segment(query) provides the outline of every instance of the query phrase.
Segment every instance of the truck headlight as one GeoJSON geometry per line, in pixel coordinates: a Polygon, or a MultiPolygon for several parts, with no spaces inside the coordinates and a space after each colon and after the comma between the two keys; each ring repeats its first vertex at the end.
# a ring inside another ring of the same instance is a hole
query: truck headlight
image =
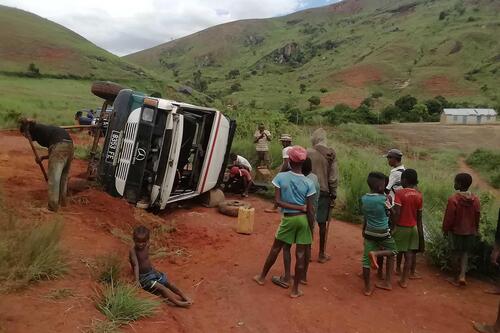
{"type": "Polygon", "coordinates": [[[142,120],[148,122],[152,122],[154,117],[154,109],[146,108],[145,106],[142,111],[142,120]]]}

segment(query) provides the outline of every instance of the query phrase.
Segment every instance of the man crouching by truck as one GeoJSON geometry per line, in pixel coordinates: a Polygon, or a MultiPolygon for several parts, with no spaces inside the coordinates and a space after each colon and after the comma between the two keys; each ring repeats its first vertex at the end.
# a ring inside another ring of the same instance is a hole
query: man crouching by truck
{"type": "Polygon", "coordinates": [[[72,139],[66,130],[56,126],[48,125],[38,124],[33,120],[24,118],[20,120],[20,132],[27,138],[36,141],[42,146],[48,149],[48,155],[37,158],[36,162],[40,164],[44,159],[48,159],[48,209],[56,213],[60,205],[65,206],[66,204],[67,188],[69,171],[74,152],[72,139]]]}

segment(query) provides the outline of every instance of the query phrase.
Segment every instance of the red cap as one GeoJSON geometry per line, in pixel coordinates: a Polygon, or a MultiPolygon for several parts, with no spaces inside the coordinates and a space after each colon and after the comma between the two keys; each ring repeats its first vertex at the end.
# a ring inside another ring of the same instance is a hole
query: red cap
{"type": "Polygon", "coordinates": [[[240,170],[237,166],[233,166],[230,170],[230,175],[233,176],[240,175],[240,170]]]}
{"type": "Polygon", "coordinates": [[[303,162],[305,161],[307,157],[307,153],[306,149],[300,146],[294,146],[288,150],[288,154],[289,158],[292,162],[303,162]]]}

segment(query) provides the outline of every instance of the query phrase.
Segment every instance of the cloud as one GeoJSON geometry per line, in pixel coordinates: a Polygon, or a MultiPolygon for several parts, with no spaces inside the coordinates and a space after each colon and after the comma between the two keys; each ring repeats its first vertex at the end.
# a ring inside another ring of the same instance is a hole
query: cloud
{"type": "Polygon", "coordinates": [[[182,37],[215,25],[241,19],[274,17],[291,13],[295,11],[313,6],[325,5],[339,0],[185,0],[181,1],[173,0],[141,0],[140,2],[128,0],[89,0],[83,1],[49,0],[40,1],[24,0],[0,0],[0,3],[29,11],[58,23],[78,33],[97,45],[117,55],[123,55],[149,48],[176,38],[182,37]]]}

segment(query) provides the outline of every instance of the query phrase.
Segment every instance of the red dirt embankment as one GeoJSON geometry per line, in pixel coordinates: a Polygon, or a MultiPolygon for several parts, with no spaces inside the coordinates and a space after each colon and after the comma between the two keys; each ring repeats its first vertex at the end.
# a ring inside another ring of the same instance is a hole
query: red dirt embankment
{"type": "MultiPolygon", "coordinates": [[[[420,260],[419,269],[424,279],[412,282],[406,291],[396,286],[392,292],[377,290],[372,297],[362,296],[362,282],[358,277],[362,247],[360,226],[334,221],[330,231],[328,250],[332,257],[331,261],[323,265],[313,262],[310,267],[310,284],[303,287],[305,296],[295,300],[289,299],[288,292],[268,282],[262,287],[252,282],[251,277],[259,272],[273,239],[280,216],[262,213],[271,204],[253,197],[248,200],[256,207],[255,231],[253,235],[245,236],[234,233],[235,219],[218,214],[215,210],[187,204],[185,208],[164,213],[157,217],[139,212],[122,200],[111,197],[95,188],[89,188],[84,180],[78,177],[85,169],[84,162],[76,161],[71,170],[72,203],[56,215],[39,212],[46,204],[46,185],[33,159],[28,143],[19,135],[2,132],[0,136],[0,182],[4,201],[24,218],[61,219],[65,222],[62,242],[70,267],[69,273],[60,280],[41,282],[21,291],[0,297],[0,331],[12,333],[80,332],[94,319],[102,317],[92,304],[93,285],[87,265],[98,255],[119,254],[126,260],[128,246],[119,238],[129,235],[132,226],[140,223],[174,225],[177,231],[158,235],[158,244],[176,250],[172,255],[153,261],[157,268],[166,272],[171,280],[193,297],[195,303],[189,311],[163,305],[157,315],[125,328],[126,332],[293,332],[458,332],[471,332],[471,320],[492,321],[495,316],[498,299],[482,293],[487,286],[482,282],[472,279],[466,289],[457,289],[445,282],[443,275],[420,260]],[[51,290],[70,288],[76,296],[60,300],[51,300],[46,297],[51,290]]],[[[270,274],[278,274],[282,271],[281,257],[270,274]]]]}

